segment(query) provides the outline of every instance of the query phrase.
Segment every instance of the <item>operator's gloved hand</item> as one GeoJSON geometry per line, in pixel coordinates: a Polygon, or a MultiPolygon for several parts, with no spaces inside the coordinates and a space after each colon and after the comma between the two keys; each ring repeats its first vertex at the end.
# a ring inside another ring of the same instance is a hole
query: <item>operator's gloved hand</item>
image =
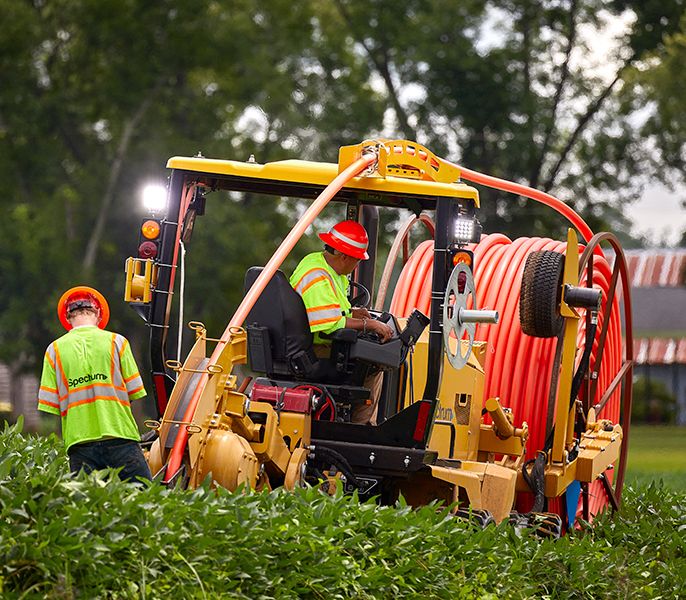
{"type": "Polygon", "coordinates": [[[390,326],[375,319],[371,319],[366,321],[366,326],[367,330],[377,334],[379,337],[382,344],[387,341],[393,336],[393,331],[390,326]]]}

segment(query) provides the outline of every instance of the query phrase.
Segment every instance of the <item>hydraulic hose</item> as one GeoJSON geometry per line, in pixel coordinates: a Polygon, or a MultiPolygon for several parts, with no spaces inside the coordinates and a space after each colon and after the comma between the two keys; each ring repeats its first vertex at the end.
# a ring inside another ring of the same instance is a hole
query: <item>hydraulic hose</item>
{"type": "Polygon", "coordinates": [[[445,163],[460,170],[461,178],[474,183],[485,185],[485,186],[523,196],[542,203],[552,208],[569,220],[569,221],[580,233],[587,243],[593,236],[593,232],[585,221],[570,207],[563,202],[551,195],[536,189],[520,184],[480,173],[466,168],[446,160],[444,160],[445,163]]]}
{"type": "MultiPolygon", "coordinates": [[[[370,152],[364,154],[344,170],[326,187],[309,207],[280,245],[246,294],[230,321],[218,342],[209,360],[209,364],[216,364],[222,352],[237,328],[241,326],[262,292],[297,242],[323,209],[345,184],[368,168],[377,158],[376,154],[370,152]]],[[[180,427],[170,454],[163,482],[168,482],[178,471],[181,466],[187,442],[188,433],[185,427],[180,427]]],[[[202,394],[209,379],[209,373],[202,373],[182,420],[187,423],[191,422],[202,394]]]]}

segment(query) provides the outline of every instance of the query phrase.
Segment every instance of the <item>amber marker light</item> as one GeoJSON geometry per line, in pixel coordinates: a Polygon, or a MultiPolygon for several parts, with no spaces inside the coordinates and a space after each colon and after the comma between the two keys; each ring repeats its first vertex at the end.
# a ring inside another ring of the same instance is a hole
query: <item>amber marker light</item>
{"type": "Polygon", "coordinates": [[[159,236],[160,232],[160,226],[158,221],[152,220],[146,220],[141,226],[141,230],[142,234],[146,239],[150,240],[154,240],[159,236]]]}
{"type": "Polygon", "coordinates": [[[457,252],[453,257],[452,261],[454,266],[455,266],[461,263],[465,264],[471,268],[472,262],[472,256],[467,252],[457,252]]]}

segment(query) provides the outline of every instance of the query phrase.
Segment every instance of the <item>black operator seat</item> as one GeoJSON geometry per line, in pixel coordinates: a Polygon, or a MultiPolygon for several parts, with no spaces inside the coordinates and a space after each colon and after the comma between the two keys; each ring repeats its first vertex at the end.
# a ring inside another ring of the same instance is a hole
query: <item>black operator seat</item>
{"type": "MultiPolygon", "coordinates": [[[[370,391],[362,385],[371,365],[384,366],[396,373],[405,356],[404,352],[419,336],[429,320],[421,314],[411,316],[406,327],[395,339],[383,344],[359,338],[356,331],[349,329],[339,329],[330,336],[332,342],[331,359],[317,358],[313,349],[313,338],[303,301],[291,286],[283,272],[277,271],[265,288],[247,317],[248,361],[252,370],[267,375],[267,379],[259,378],[255,381],[264,385],[291,387],[307,382],[323,384],[335,401],[352,406],[370,398],[370,391]]],[[[313,437],[320,437],[323,431],[326,438],[370,443],[366,425],[319,421],[313,422],[313,437]]],[[[407,439],[407,432],[414,422],[412,414],[407,418],[399,413],[396,419],[382,424],[380,441],[395,446],[415,443],[407,439]]],[[[251,267],[246,273],[245,287],[246,293],[262,271],[262,267],[251,267]]],[[[407,409],[401,413],[414,413],[407,409]]]]}
{"type": "MultiPolygon", "coordinates": [[[[331,351],[339,360],[318,359],[313,350],[313,335],[310,329],[305,306],[299,294],[294,290],[283,272],[278,269],[258,299],[247,318],[248,346],[248,356],[251,368],[255,371],[265,373],[272,378],[283,378],[360,385],[359,378],[353,376],[354,367],[347,361],[340,359],[341,352],[331,351]]],[[[344,329],[336,332],[332,337],[332,346],[348,346],[356,341],[356,331],[344,329]]],[[[249,289],[262,271],[262,267],[250,267],[245,276],[245,291],[249,289]]]]}
{"type": "MultiPolygon", "coordinates": [[[[292,287],[283,272],[278,269],[254,305],[247,318],[248,358],[251,369],[273,379],[318,383],[325,383],[332,396],[343,401],[359,401],[369,397],[369,390],[362,386],[371,369],[397,370],[403,361],[406,350],[403,334],[398,335],[397,328],[395,338],[383,344],[358,335],[358,331],[342,328],[328,336],[331,341],[330,358],[318,358],[315,354],[313,344],[314,337],[310,329],[306,309],[301,297],[292,287]]],[[[261,272],[263,267],[251,267],[246,274],[244,287],[246,294],[261,272]]]]}

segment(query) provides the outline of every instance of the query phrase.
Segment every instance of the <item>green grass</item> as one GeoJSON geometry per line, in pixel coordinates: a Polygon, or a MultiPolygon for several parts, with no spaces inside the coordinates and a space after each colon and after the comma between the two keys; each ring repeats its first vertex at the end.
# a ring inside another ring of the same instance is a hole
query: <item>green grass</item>
{"type": "Polygon", "coordinates": [[[626,476],[626,484],[638,486],[653,482],[663,482],[665,487],[677,491],[686,491],[686,427],[662,426],[632,425],[630,430],[629,449],[626,476]]]}
{"type": "Polygon", "coordinates": [[[482,530],[430,505],[414,511],[402,503],[392,508],[359,503],[354,496],[325,496],[314,487],[294,492],[236,493],[202,488],[194,491],[168,490],[156,484],[139,487],[106,477],[106,473],[70,478],[62,444],[55,436],[43,437],[22,434],[18,427],[0,428],[0,598],[293,598],[329,598],[496,599],[573,598],[583,600],[606,598],[683,598],[686,582],[686,494],[654,483],[626,489],[620,513],[603,515],[591,528],[575,531],[556,541],[521,535],[505,523],[482,530]]]}

